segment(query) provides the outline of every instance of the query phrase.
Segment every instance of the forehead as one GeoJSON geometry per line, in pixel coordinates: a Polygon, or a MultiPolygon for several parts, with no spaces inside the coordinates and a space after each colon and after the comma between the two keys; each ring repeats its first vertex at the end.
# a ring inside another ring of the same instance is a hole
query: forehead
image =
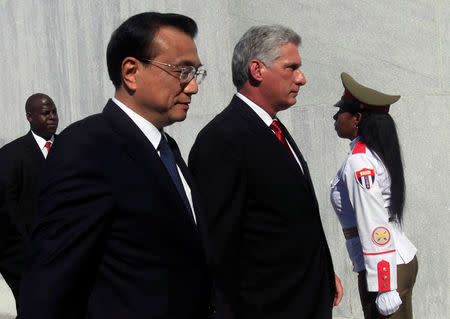
{"type": "Polygon", "coordinates": [[[33,100],[30,105],[32,111],[38,112],[51,109],[55,109],[56,108],[52,99],[48,97],[42,96],[44,97],[38,97],[33,100]]]}
{"type": "Polygon", "coordinates": [[[153,58],[159,61],[179,65],[189,65],[200,66],[200,60],[197,52],[197,48],[192,38],[184,32],[173,27],[161,27],[154,37],[154,48],[156,49],[157,55],[153,58]]]}
{"type": "Polygon", "coordinates": [[[348,111],[344,110],[340,108],[336,113],[337,114],[342,118],[349,118],[353,117],[353,114],[348,111]]]}
{"type": "Polygon", "coordinates": [[[286,43],[281,46],[280,51],[280,56],[277,60],[281,62],[294,63],[301,64],[301,58],[299,54],[298,47],[293,43],[286,43]]]}

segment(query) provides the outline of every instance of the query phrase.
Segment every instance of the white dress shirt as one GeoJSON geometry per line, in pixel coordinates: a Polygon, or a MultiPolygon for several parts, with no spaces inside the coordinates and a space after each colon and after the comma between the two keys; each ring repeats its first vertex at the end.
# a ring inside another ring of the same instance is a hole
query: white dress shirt
{"type": "MultiPolygon", "coordinates": [[[[44,157],[45,158],[46,158],[48,154],[48,150],[45,146],[47,140],[36,134],[32,131],[31,131],[33,136],[35,139],[44,157]]],[[[54,140],[54,136],[52,135],[51,139],[47,141],[50,141],[53,145],[54,140]]]]}
{"type": "MultiPolygon", "coordinates": [[[[112,100],[118,107],[124,111],[139,128],[144,134],[151,143],[156,150],[157,150],[160,142],[161,138],[166,138],[163,131],[159,131],[153,124],[135,112],[114,97],[113,96],[112,100]]],[[[193,216],[194,221],[197,222],[193,205],[191,190],[181,170],[177,164],[177,169],[181,180],[190,205],[193,216]]],[[[160,152],[157,151],[158,155],[160,156],[160,152]]]]}

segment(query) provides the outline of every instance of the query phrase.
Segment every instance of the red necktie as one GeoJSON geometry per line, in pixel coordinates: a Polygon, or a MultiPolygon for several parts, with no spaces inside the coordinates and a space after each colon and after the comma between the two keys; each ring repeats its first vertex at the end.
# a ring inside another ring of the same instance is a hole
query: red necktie
{"type": "Polygon", "coordinates": [[[277,137],[280,141],[290,153],[293,157],[294,156],[290,148],[284,135],[278,122],[279,121],[274,120],[270,126],[270,127],[273,131],[277,137]]]}
{"type": "Polygon", "coordinates": [[[47,141],[45,144],[45,148],[46,146],[48,153],[50,150],[52,142],[51,141],[47,141]]]}

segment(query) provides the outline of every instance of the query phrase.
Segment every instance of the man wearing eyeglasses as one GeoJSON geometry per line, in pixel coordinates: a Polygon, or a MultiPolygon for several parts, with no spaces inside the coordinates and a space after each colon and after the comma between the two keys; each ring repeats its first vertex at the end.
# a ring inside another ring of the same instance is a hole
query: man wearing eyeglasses
{"type": "Polygon", "coordinates": [[[59,318],[181,318],[191,319],[208,318],[213,312],[210,306],[211,287],[202,237],[205,233],[191,178],[175,141],[164,132],[163,128],[186,118],[192,95],[197,93],[199,80],[207,73],[199,69],[201,65],[193,38],[198,31],[194,21],[186,16],[148,12],[128,18],[112,35],[106,52],[109,75],[116,89],[115,95],[106,105],[101,114],[93,115],[68,127],[54,146],[42,187],[36,227],[32,238],[31,261],[30,269],[23,280],[19,318],[48,319],[59,318]]]}

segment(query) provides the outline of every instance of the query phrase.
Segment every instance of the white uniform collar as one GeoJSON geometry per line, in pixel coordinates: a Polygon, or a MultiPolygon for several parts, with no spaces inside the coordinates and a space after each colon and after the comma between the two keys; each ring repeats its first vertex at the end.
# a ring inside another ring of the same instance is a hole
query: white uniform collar
{"type": "Polygon", "coordinates": [[[361,138],[362,137],[358,136],[356,138],[352,140],[349,144],[350,145],[350,149],[353,150],[353,148],[354,148],[356,144],[361,138]]]}

